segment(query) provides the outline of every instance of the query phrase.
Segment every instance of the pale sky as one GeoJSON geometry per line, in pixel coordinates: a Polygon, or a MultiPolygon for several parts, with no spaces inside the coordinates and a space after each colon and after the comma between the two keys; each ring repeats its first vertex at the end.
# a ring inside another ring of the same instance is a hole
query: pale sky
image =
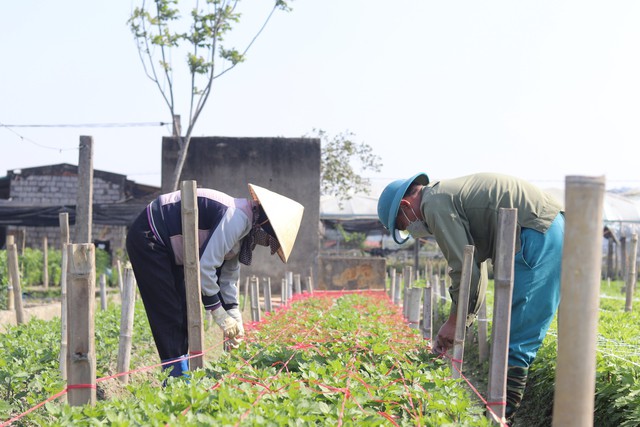
{"type": "MultiPolygon", "coordinates": [[[[607,1],[547,1],[295,0],[290,13],[278,12],[248,53],[247,61],[217,80],[209,102],[195,129],[194,136],[300,137],[319,127],[332,135],[345,131],[354,132],[356,141],[369,144],[385,165],[379,174],[364,174],[375,179],[403,178],[424,171],[434,180],[487,171],[517,175],[545,187],[563,186],[566,175],[606,176],[607,188],[626,186],[640,187],[639,149],[640,127],[640,4],[637,0],[607,1]]],[[[0,1],[0,177],[9,170],[61,163],[77,164],[80,134],[94,137],[94,169],[124,174],[136,182],[160,186],[161,137],[171,133],[170,127],[6,127],[10,125],[61,125],[170,122],[169,112],[156,87],[144,74],[132,36],[126,23],[136,2],[111,0],[17,1],[0,1]]],[[[244,0],[241,5],[244,14],[229,42],[242,49],[272,5],[272,1],[244,0]]],[[[177,82],[182,101],[189,86],[177,82]]],[[[174,56],[174,68],[182,67],[182,55],[174,56]]],[[[181,115],[187,116],[187,105],[183,101],[181,115]]]]}

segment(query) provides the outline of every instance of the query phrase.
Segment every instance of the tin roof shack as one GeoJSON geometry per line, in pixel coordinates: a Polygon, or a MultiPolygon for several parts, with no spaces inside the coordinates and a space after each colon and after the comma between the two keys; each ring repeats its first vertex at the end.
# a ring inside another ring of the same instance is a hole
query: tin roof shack
{"type": "MultiPolygon", "coordinates": [[[[19,248],[28,247],[41,248],[45,235],[49,246],[60,248],[59,212],[69,213],[70,235],[73,240],[78,183],[78,166],[68,164],[57,164],[44,166],[10,170],[5,177],[0,178],[0,245],[4,246],[7,234],[14,234],[19,248]]],[[[152,199],[159,194],[159,187],[141,185],[127,179],[125,175],[102,171],[93,170],[93,240],[97,246],[107,250],[123,250],[127,226],[152,199]]]]}

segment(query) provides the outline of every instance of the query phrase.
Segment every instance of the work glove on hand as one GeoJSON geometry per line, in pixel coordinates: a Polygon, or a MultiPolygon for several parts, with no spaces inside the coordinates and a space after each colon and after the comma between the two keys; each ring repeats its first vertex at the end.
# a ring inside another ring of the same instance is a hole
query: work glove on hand
{"type": "Polygon", "coordinates": [[[228,314],[222,307],[216,309],[211,311],[212,316],[214,320],[223,331],[225,336],[229,338],[233,338],[237,336],[239,332],[238,323],[235,319],[228,314]]]}
{"type": "Polygon", "coordinates": [[[235,308],[227,310],[227,314],[233,318],[237,322],[238,330],[238,334],[232,338],[230,337],[229,343],[232,348],[238,348],[240,344],[244,338],[244,331],[242,318],[242,314],[238,308],[235,308]]]}

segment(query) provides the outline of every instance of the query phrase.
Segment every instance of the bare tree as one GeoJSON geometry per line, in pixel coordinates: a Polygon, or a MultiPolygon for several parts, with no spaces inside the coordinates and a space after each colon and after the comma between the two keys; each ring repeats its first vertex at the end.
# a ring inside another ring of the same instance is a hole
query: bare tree
{"type": "Polygon", "coordinates": [[[274,0],[272,8],[252,39],[242,51],[231,48],[225,48],[222,43],[224,38],[240,20],[240,13],[236,11],[239,0],[195,0],[191,10],[189,28],[185,31],[176,30],[183,24],[177,0],[142,0],[140,6],[135,8],[128,22],[136,42],[145,73],[157,86],[170,112],[174,125],[174,135],[179,140],[179,152],[172,178],[171,190],[177,190],[185,161],[194,127],[211,93],[213,81],[229,71],[246,59],[247,52],[266,26],[276,10],[291,11],[286,0],[274,0]],[[176,98],[172,59],[173,53],[186,45],[186,62],[190,78],[190,89],[188,127],[183,137],[180,127],[179,117],[176,113],[176,98]]]}

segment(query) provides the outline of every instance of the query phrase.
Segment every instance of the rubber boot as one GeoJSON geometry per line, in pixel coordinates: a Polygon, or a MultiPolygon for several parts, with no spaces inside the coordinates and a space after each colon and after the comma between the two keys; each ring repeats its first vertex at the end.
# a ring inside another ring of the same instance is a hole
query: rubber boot
{"type": "MultiPolygon", "coordinates": [[[[162,360],[163,366],[163,370],[167,370],[170,369],[169,376],[172,377],[182,377],[180,376],[188,377],[187,371],[189,371],[189,365],[187,355],[184,355],[179,358],[175,358],[167,359],[162,360]],[[174,362],[165,364],[164,363],[172,361],[172,360],[176,360],[174,362]]],[[[166,382],[167,381],[163,382],[163,386],[166,386],[166,382]]]]}
{"type": "Polygon", "coordinates": [[[521,403],[524,393],[528,376],[528,367],[508,366],[507,375],[506,403],[505,416],[510,426],[514,416],[521,403]]]}

